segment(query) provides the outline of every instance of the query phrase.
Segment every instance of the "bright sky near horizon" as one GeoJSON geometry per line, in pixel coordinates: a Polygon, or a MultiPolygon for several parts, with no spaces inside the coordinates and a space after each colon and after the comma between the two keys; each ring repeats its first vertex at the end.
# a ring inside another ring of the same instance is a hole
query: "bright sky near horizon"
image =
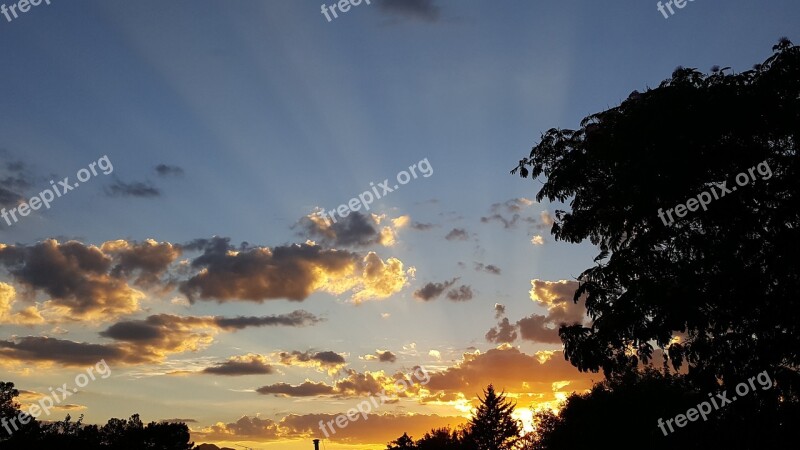
{"type": "MultiPolygon", "coordinates": [[[[0,221],[0,378],[24,392],[19,402],[30,405],[103,359],[112,375],[92,380],[45,419],[82,414],[93,424],[139,412],[144,420],[186,420],[196,442],[251,445],[267,449],[309,449],[311,438],[322,437],[318,425],[388,387],[393,400],[324,440],[326,449],[377,448],[406,431],[416,437],[431,427],[462,423],[475,397],[489,382],[506,391],[523,407],[552,405],[570,392],[586,388],[601,375],[579,373],[564,361],[556,328],[563,321],[582,321],[582,305],[570,302],[578,274],[593,264],[593,246],[555,242],[549,233],[555,211],[566,206],[533,201],[540,184],[508,174],[549,127],[576,128],[584,116],[616,105],[634,91],[656,86],[679,65],[708,71],[714,64],[740,72],[766,59],[781,35],[799,43],[800,4],[795,1],[694,1],[665,19],[654,1],[371,0],[328,21],[318,1],[122,0],[53,0],[0,19],[0,204],[6,214],[0,221]],[[430,373],[429,380],[394,396],[395,377],[410,377],[420,365],[430,373]],[[366,211],[339,207],[366,191],[383,193],[366,211]],[[319,208],[347,213],[333,225],[313,215],[319,208]],[[401,186],[395,175],[414,165],[417,175],[401,186]],[[45,208],[42,203],[47,189],[60,189],[45,208]]],[[[662,124],[665,135],[682,120],[662,124]]]]}

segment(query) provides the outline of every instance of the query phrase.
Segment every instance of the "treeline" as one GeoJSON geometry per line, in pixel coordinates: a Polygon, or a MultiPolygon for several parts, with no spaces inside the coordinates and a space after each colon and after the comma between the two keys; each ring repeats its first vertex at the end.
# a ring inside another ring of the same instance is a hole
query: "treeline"
{"type": "Polygon", "coordinates": [[[433,429],[417,440],[405,434],[387,444],[387,450],[565,450],[600,448],[623,450],[723,449],[727,450],[796,449],[800,419],[800,399],[797,393],[785,388],[795,383],[793,371],[780,372],[770,379],[770,386],[759,384],[746,395],[733,399],[734,391],[727,394],[730,402],[717,401],[723,394],[719,386],[706,391],[695,386],[690,377],[649,368],[633,370],[598,383],[588,393],[572,394],[557,412],[545,410],[534,413],[534,432],[521,433],[522,425],[512,417],[516,405],[489,385],[475,414],[465,426],[455,430],[448,428],[433,429]],[[697,417],[677,424],[674,418],[705,402],[715,405],[704,419],[697,417]],[[669,426],[664,425],[667,420],[673,420],[669,426]]]}
{"type": "Polygon", "coordinates": [[[0,382],[0,450],[41,449],[80,450],[190,450],[195,446],[190,440],[189,428],[183,423],[159,422],[142,423],[137,413],[126,420],[112,418],[104,426],[82,424],[82,416],[74,422],[68,414],[63,421],[43,422],[22,412],[19,405],[13,400],[20,394],[11,382],[0,382]]]}
{"type": "Polygon", "coordinates": [[[441,428],[432,430],[416,441],[405,433],[387,445],[387,450],[413,449],[424,450],[466,450],[491,449],[495,450],[516,448],[521,440],[520,435],[522,428],[521,423],[512,416],[516,405],[502,393],[497,393],[492,385],[489,385],[480,399],[480,404],[470,421],[463,427],[453,430],[449,428],[441,428]]]}

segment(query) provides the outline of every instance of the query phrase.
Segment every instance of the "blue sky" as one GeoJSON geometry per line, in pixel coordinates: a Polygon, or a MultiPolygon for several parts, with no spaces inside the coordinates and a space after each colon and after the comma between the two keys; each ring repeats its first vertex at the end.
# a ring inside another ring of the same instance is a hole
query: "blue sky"
{"type": "MultiPolygon", "coordinates": [[[[592,263],[593,247],[553,242],[541,214],[565,207],[512,199],[534,199],[538,184],[507,173],[549,127],[576,128],[582,117],[618,104],[632,91],[655,87],[679,65],[707,71],[715,64],[742,71],[765,59],[781,35],[799,42],[800,4],[786,0],[764,2],[695,0],[666,20],[651,1],[408,1],[377,0],[355,7],[329,23],[313,1],[50,1],[9,22],[0,16],[0,87],[0,147],[5,168],[28,181],[24,188],[10,189],[25,199],[107,154],[114,167],[112,175],[100,175],[10,227],[0,221],[0,242],[24,250],[51,238],[97,247],[110,240],[141,243],[148,239],[180,246],[200,238],[227,237],[235,248],[243,242],[262,249],[320,240],[297,223],[319,207],[329,210],[427,157],[434,175],[414,180],[372,205],[374,213],[387,215],[380,224],[365,216],[376,231],[390,220],[407,216],[392,245],[328,248],[401,261],[406,280],[388,295],[354,305],[351,289],[335,295],[325,288],[314,289],[302,302],[284,299],[210,298],[188,303],[177,285],[194,275],[186,266],[203,251],[183,248],[154,286],[134,287],[144,295],[136,307],[117,314],[79,315],[74,310],[53,312],[38,323],[3,323],[1,340],[40,335],[84,344],[117,345],[98,333],[121,321],[141,320],[154,313],[196,317],[286,315],[300,308],[326,320],[307,327],[247,328],[234,333],[220,332],[198,348],[164,351],[162,360],[136,363],[120,358],[110,379],[95,382],[76,398],[90,422],[140,412],[146,420],[189,417],[197,439],[222,440],[207,427],[217,422],[230,425],[244,415],[279,421],[288,414],[335,413],[350,401],[347,396],[279,397],[252,393],[258,386],[311,381],[332,384],[337,378],[316,367],[287,364],[274,373],[262,376],[162,375],[172,370],[189,373],[238,355],[257,354],[276,367],[275,351],[331,351],[345,356],[347,367],[360,373],[394,373],[421,364],[443,373],[467,366],[466,352],[519,351],[523,356],[560,348],[557,344],[519,338],[499,349],[484,336],[496,324],[495,303],[502,304],[511,323],[561,306],[560,280],[572,280],[592,263]],[[421,300],[413,294],[429,284],[455,279],[474,293],[469,301],[421,300]],[[359,358],[380,348],[398,356],[389,364],[359,358]],[[509,229],[497,220],[480,221],[498,211],[508,220],[517,211],[524,220],[509,229]],[[161,176],[153,169],[162,163],[183,173],[161,176]],[[544,294],[533,300],[530,280],[541,280],[544,294]],[[444,239],[453,228],[466,231],[466,240],[444,239]],[[498,266],[501,274],[475,269],[477,264],[498,266]],[[135,182],[157,195],[134,195],[135,182]],[[114,183],[129,195],[111,195],[114,183]],[[532,245],[534,235],[542,235],[543,245],[532,245]],[[414,224],[431,224],[428,230],[415,229],[414,224]]],[[[15,353],[13,364],[0,365],[0,379],[14,381],[19,388],[37,392],[70,379],[79,369],[58,358],[30,360],[15,353]]],[[[16,290],[13,312],[32,306],[44,311],[54,294],[30,279],[14,275],[10,266],[0,270],[0,280],[16,290]]],[[[424,393],[386,411],[459,416],[458,402],[423,403],[424,393]]],[[[518,386],[508,388],[527,403],[553,398],[518,386]]],[[[279,443],[267,434],[234,434],[234,442],[279,443]]],[[[480,386],[443,387],[445,394],[463,393],[468,401],[480,386]]],[[[662,124],[665,135],[682,120],[662,124]]]]}

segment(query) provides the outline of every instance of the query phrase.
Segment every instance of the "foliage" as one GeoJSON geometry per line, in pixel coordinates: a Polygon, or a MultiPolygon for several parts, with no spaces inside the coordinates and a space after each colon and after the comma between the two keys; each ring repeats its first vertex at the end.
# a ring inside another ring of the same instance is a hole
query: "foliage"
{"type": "Polygon", "coordinates": [[[20,426],[20,416],[19,405],[13,401],[19,394],[12,383],[0,382],[0,419],[5,420],[13,433],[9,435],[5,428],[0,428],[0,450],[15,450],[23,448],[37,449],[83,450],[190,450],[195,445],[190,441],[190,434],[187,426],[182,423],[151,422],[145,425],[140,419],[138,414],[134,414],[128,420],[111,418],[103,427],[83,424],[83,416],[74,422],[68,414],[63,421],[40,422],[33,418],[26,425],[20,426]],[[20,428],[16,430],[7,422],[17,417],[16,425],[20,428]]]}
{"type": "Polygon", "coordinates": [[[557,211],[552,233],[557,239],[573,243],[588,240],[599,247],[595,265],[581,273],[575,300],[584,295],[591,326],[565,326],[559,330],[569,361],[582,371],[624,372],[641,361],[650,361],[656,348],[662,348],[675,369],[687,363],[690,377],[705,387],[719,379],[726,383],[766,370],[778,377],[782,392],[798,389],[792,383],[800,366],[800,303],[796,297],[800,289],[800,213],[798,144],[800,140],[800,48],[783,38],[770,58],[750,71],[736,74],[715,68],[710,75],[680,67],[657,88],[641,93],[634,91],[621,105],[585,118],[578,130],[551,129],[513,171],[523,177],[546,178],[536,198],[569,203],[571,211],[557,211]],[[764,162],[773,176],[758,176],[757,180],[709,203],[706,211],[699,209],[667,226],[657,213],[682,203],[724,181],[733,187],[735,176],[764,162]]]}

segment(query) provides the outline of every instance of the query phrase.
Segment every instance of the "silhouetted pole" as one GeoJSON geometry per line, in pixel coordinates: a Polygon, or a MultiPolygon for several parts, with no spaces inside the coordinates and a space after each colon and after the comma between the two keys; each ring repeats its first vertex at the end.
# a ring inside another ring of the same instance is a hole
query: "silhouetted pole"
{"type": "Polygon", "coordinates": [[[320,440],[318,439],[314,439],[313,441],[315,449],[315,450],[319,450],[319,444],[320,440]]]}

